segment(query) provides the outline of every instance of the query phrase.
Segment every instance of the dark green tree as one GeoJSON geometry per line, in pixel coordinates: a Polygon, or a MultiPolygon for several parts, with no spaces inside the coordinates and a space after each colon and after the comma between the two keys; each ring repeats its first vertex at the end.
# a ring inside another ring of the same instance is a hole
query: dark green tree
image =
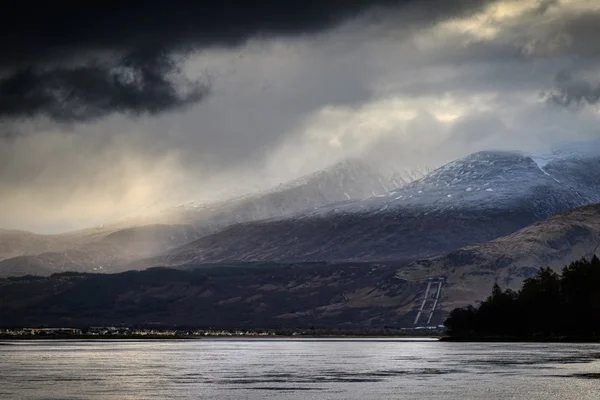
{"type": "Polygon", "coordinates": [[[445,322],[449,336],[471,338],[507,337],[523,339],[535,339],[568,337],[573,338],[600,338],[600,259],[595,256],[589,261],[582,259],[574,262],[563,268],[560,275],[549,268],[541,268],[534,277],[525,280],[520,291],[502,290],[499,285],[495,284],[489,297],[477,307],[469,307],[453,310],[445,322]]]}

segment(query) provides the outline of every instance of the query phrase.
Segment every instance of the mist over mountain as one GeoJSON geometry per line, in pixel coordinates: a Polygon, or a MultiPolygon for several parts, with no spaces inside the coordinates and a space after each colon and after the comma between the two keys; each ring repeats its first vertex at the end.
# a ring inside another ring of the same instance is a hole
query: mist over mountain
{"type": "MultiPolygon", "coordinates": [[[[50,314],[46,320],[29,308],[20,309],[19,289],[38,287],[44,293],[36,304],[42,310],[58,301],[76,321],[88,321],[71,304],[73,293],[96,283],[106,289],[116,284],[135,303],[151,305],[131,308],[132,324],[152,317],[167,323],[179,323],[195,301],[215,311],[198,319],[226,325],[237,319],[280,326],[318,322],[326,326],[340,326],[360,309],[363,317],[351,319],[373,325],[394,322],[409,325],[416,312],[427,276],[446,278],[436,322],[450,309],[482,298],[496,281],[513,288],[542,266],[560,267],[572,260],[598,254],[598,205],[600,189],[600,150],[596,141],[582,144],[565,144],[544,152],[480,151],[453,161],[431,171],[385,171],[362,161],[350,160],[260,193],[206,205],[189,203],[152,215],[145,215],[80,231],[56,235],[38,235],[16,231],[2,231],[4,259],[0,261],[0,276],[48,275],[66,271],[110,273],[164,266],[196,272],[184,275],[167,270],[157,293],[173,302],[173,306],[158,305],[145,280],[158,272],[147,275],[119,275],[101,281],[96,275],[53,276],[47,280],[28,279],[0,281],[9,294],[10,319],[27,323],[34,320],[63,321],[62,315],[50,314]],[[181,297],[187,279],[199,280],[187,296],[181,297]],[[49,289],[59,282],[59,300],[49,289]],[[332,279],[339,280],[335,287],[329,286],[332,279]],[[157,317],[158,310],[169,318],[157,317]]],[[[124,314],[120,299],[115,307],[102,316],[103,322],[124,314]]]]}
{"type": "Polygon", "coordinates": [[[187,204],[164,211],[78,232],[51,236],[22,234],[0,265],[3,276],[36,273],[45,274],[66,270],[111,272],[155,266],[228,261],[293,262],[316,261],[393,261],[407,262],[446,253],[467,245],[485,242],[506,235],[553,214],[597,201],[600,190],[600,169],[593,168],[600,160],[597,141],[586,145],[565,145],[546,153],[525,153],[514,151],[490,151],[478,152],[449,163],[431,172],[386,170],[355,160],[347,161],[263,192],[208,205],[187,204]]]}
{"type": "Polygon", "coordinates": [[[277,186],[272,189],[221,202],[203,205],[185,204],[174,210],[167,210],[164,214],[177,216],[181,211],[181,217],[195,224],[204,226],[214,224],[220,228],[235,223],[286,216],[345,200],[359,200],[378,195],[382,195],[396,188],[401,187],[425,175],[429,169],[400,170],[393,168],[374,167],[367,162],[355,159],[341,162],[327,168],[277,186]]]}
{"type": "Polygon", "coordinates": [[[585,194],[600,192],[598,169],[588,169],[589,165],[599,161],[600,156],[580,153],[557,156],[542,167],[532,156],[518,152],[485,151],[476,153],[452,162],[405,186],[383,195],[373,196],[367,199],[342,201],[291,217],[235,225],[215,234],[206,236],[156,259],[140,262],[135,265],[177,265],[191,263],[230,261],[297,261],[301,260],[364,261],[397,260],[408,261],[443,253],[471,244],[484,242],[506,235],[551,215],[597,201],[596,197],[585,194]],[[554,177],[546,168],[560,171],[561,181],[554,177]],[[586,190],[577,190],[582,181],[587,183],[586,190]],[[571,167],[561,169],[566,163],[571,167]]]}
{"type": "Polygon", "coordinates": [[[7,326],[36,326],[40,324],[86,326],[90,324],[163,325],[193,326],[226,329],[251,327],[272,328],[306,326],[329,327],[346,327],[411,326],[422,300],[428,277],[442,277],[446,278],[439,308],[432,320],[432,325],[440,324],[449,310],[485,298],[494,283],[515,288],[526,278],[533,276],[540,267],[548,265],[557,270],[570,261],[600,253],[600,205],[591,205],[553,216],[512,234],[490,242],[467,247],[445,255],[408,264],[390,262],[386,263],[241,263],[195,264],[182,266],[178,269],[158,268],[114,274],[87,274],[69,273],[55,274],[49,277],[0,278],[0,324],[7,326]]]}
{"type": "Polygon", "coordinates": [[[329,168],[276,187],[270,190],[221,202],[204,205],[187,204],[177,207],[169,208],[158,214],[141,215],[89,229],[57,235],[38,235],[26,232],[10,231],[0,232],[2,246],[0,256],[0,273],[5,276],[33,273],[47,274],[51,272],[76,270],[81,271],[113,272],[125,269],[131,262],[160,254],[236,223],[292,215],[334,202],[349,199],[360,199],[385,193],[408,182],[422,173],[417,170],[407,171],[388,170],[383,172],[364,162],[353,160],[336,164],[329,168]]]}

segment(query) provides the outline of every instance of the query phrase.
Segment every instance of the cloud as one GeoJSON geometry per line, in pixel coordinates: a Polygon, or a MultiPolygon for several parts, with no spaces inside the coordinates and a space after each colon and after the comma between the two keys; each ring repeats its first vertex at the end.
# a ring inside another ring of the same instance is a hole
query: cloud
{"type": "MultiPolygon", "coordinates": [[[[105,11],[98,10],[99,22],[73,19],[74,27],[63,23],[64,37],[24,46],[20,57],[0,58],[0,81],[10,79],[16,71],[31,70],[35,77],[50,76],[56,71],[101,67],[98,76],[123,79],[134,93],[141,89],[142,68],[122,68],[127,56],[143,49],[162,49],[148,55],[163,78],[154,98],[139,100],[143,107],[119,99],[124,93],[109,85],[101,85],[109,94],[79,93],[86,106],[74,102],[62,109],[52,96],[46,106],[0,121],[0,178],[0,226],[50,232],[98,224],[124,217],[150,204],[165,206],[191,201],[212,201],[271,187],[349,157],[363,157],[374,162],[406,168],[437,165],[473,151],[492,148],[533,150],[560,141],[595,138],[599,135],[600,114],[581,96],[581,105],[572,99],[570,107],[557,107],[539,93],[560,93],[561,85],[570,86],[585,81],[584,92],[599,83],[600,59],[594,56],[596,28],[592,22],[600,13],[598,1],[588,0],[462,2],[432,0],[377,3],[382,9],[359,1],[347,11],[305,28],[278,28],[275,16],[267,24],[250,21],[247,29],[237,12],[232,18],[240,25],[230,32],[225,10],[205,27],[191,9],[146,9],[137,17],[129,11],[106,13],[116,19],[114,29],[100,29],[105,11]],[[556,83],[559,71],[571,72],[567,83],[556,83]],[[175,105],[160,109],[162,92],[175,105]],[[590,20],[585,29],[574,22],[590,20]],[[120,18],[138,22],[118,23],[120,18]],[[177,15],[180,23],[169,22],[177,15]],[[114,109],[103,105],[118,104],[114,109]]],[[[24,33],[20,43],[28,44],[27,35],[38,37],[42,28],[33,26],[33,34],[24,33]]],[[[287,3],[281,1],[274,11],[284,22],[283,9],[287,3]]],[[[22,107],[11,101],[6,107],[22,107]]],[[[1,34],[0,43],[8,43],[1,34]]]]}
{"type": "Polygon", "coordinates": [[[585,105],[596,105],[600,100],[600,83],[596,84],[591,83],[582,79],[575,79],[567,72],[563,71],[557,75],[556,82],[556,88],[547,94],[547,101],[556,105],[564,107],[581,107],[585,105]]]}
{"type": "Polygon", "coordinates": [[[6,56],[0,63],[12,65],[19,60],[29,63],[50,58],[63,58],[68,55],[93,50],[126,50],[151,46],[184,50],[191,45],[202,46],[230,46],[242,44],[249,38],[259,36],[275,37],[303,35],[323,31],[375,8],[388,7],[408,15],[413,22],[425,23],[478,9],[489,2],[484,0],[465,0],[458,2],[449,2],[441,0],[291,0],[284,2],[265,0],[246,1],[242,0],[203,0],[192,2],[175,0],[167,1],[162,0],[149,3],[140,1],[75,4],[71,2],[57,1],[32,14],[30,4],[19,3],[4,11],[7,19],[15,22],[0,26],[0,46],[6,56]]]}
{"type": "Polygon", "coordinates": [[[132,53],[120,59],[113,65],[105,65],[98,61],[75,67],[58,67],[47,70],[30,68],[17,70],[7,78],[0,80],[0,118],[21,119],[41,115],[60,122],[89,121],[103,117],[114,112],[136,115],[143,113],[154,114],[173,109],[183,108],[200,100],[208,93],[208,86],[199,82],[192,82],[181,76],[173,60],[163,53],[154,51],[132,53]],[[178,79],[180,85],[185,85],[186,93],[179,92],[173,82],[178,79]]]}
{"type": "Polygon", "coordinates": [[[410,13],[411,20],[430,21],[475,9],[487,1],[469,0],[456,3],[437,0],[425,0],[431,7],[426,13],[416,0],[297,0],[283,1],[209,0],[190,2],[161,0],[150,3],[136,1],[124,2],[77,3],[60,1],[38,8],[32,13],[30,4],[22,2],[3,9],[5,20],[12,22],[0,24],[0,120],[39,116],[62,122],[93,120],[114,113],[137,115],[145,113],[153,114],[184,107],[204,99],[208,91],[207,82],[190,81],[180,74],[174,58],[185,58],[191,51],[202,48],[240,46],[252,37],[287,37],[307,35],[326,30],[366,12],[383,7],[410,13]],[[186,94],[177,93],[191,86],[193,90],[186,94]],[[107,58],[112,61],[98,61],[107,58]]]}

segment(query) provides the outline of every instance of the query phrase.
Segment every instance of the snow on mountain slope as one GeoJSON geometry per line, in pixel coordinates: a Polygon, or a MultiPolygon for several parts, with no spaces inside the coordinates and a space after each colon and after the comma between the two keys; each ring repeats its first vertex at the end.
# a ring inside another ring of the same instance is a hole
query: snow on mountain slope
{"type": "Polygon", "coordinates": [[[360,202],[356,201],[337,204],[317,210],[321,213],[336,212],[384,211],[389,208],[408,207],[422,207],[432,211],[440,209],[465,208],[472,209],[503,208],[514,206],[523,201],[532,201],[540,214],[546,215],[593,202],[579,194],[566,184],[558,181],[547,172],[541,169],[532,158],[519,152],[482,151],[444,165],[423,178],[413,182],[384,196],[377,196],[360,202]]]}
{"type": "Polygon", "coordinates": [[[232,224],[265,219],[290,216],[337,202],[349,200],[361,200],[374,196],[382,195],[394,189],[408,184],[416,177],[422,177],[426,173],[419,170],[401,171],[393,169],[382,171],[367,163],[356,160],[350,160],[336,164],[329,168],[313,173],[263,192],[221,202],[204,205],[189,204],[174,208],[165,213],[164,217],[171,218],[174,223],[189,223],[216,231],[232,224]]]}
{"type": "MultiPolygon", "coordinates": [[[[497,151],[479,152],[449,163],[421,178],[411,182],[393,174],[383,174],[366,164],[354,161],[342,163],[266,192],[205,206],[175,208],[156,219],[154,223],[191,225],[193,234],[183,236],[190,243],[174,249],[175,243],[165,243],[172,248],[162,255],[130,264],[131,254],[121,260],[131,267],[140,268],[156,265],[176,265],[230,260],[253,261],[348,261],[413,260],[446,253],[467,245],[484,242],[506,235],[551,215],[600,200],[600,151],[595,153],[592,146],[584,146],[581,151],[572,146],[564,150],[558,149],[542,160],[521,152],[497,151]],[[398,184],[404,186],[389,191],[398,184]]],[[[71,262],[62,264],[52,255],[53,265],[76,265],[71,262]]],[[[115,268],[122,268],[114,258],[106,257],[115,268]]],[[[93,264],[85,262],[80,270],[89,270],[93,264]]],[[[40,267],[44,267],[44,257],[39,257],[40,267]]],[[[94,258],[103,259],[100,254],[94,258]]]]}
{"type": "MultiPolygon", "coordinates": [[[[519,152],[486,151],[473,154],[445,165],[426,176],[388,194],[374,196],[364,200],[348,200],[321,207],[313,211],[290,217],[236,225],[192,243],[151,261],[152,265],[174,265],[231,260],[257,261],[272,260],[286,261],[307,260],[353,261],[410,260],[445,253],[466,245],[484,242],[506,235],[553,214],[593,202],[592,198],[584,195],[540,168],[532,158],[519,152]]],[[[588,188],[590,192],[600,193],[600,185],[588,188]]],[[[595,177],[600,178],[600,170],[593,170],[595,177]]]]}
{"type": "MultiPolygon", "coordinates": [[[[160,215],[133,218],[106,225],[101,228],[84,230],[60,235],[47,235],[41,243],[39,234],[11,233],[10,249],[0,243],[0,249],[6,254],[4,262],[0,262],[0,275],[18,273],[20,265],[27,266],[27,273],[34,273],[36,266],[42,274],[67,270],[116,272],[123,265],[140,258],[151,257],[220,230],[233,224],[267,218],[288,216],[333,202],[349,199],[361,199],[386,192],[407,182],[410,178],[404,178],[395,171],[382,172],[361,161],[346,161],[262,193],[203,206],[188,205],[169,209],[160,215]],[[28,241],[36,238],[36,246],[28,245],[28,241]]],[[[411,173],[418,176],[418,172],[411,173]]]]}
{"type": "Polygon", "coordinates": [[[546,150],[536,152],[524,153],[525,155],[531,157],[543,170],[549,164],[553,162],[571,159],[585,159],[599,157],[600,155],[600,140],[596,140],[592,141],[568,142],[567,143],[555,144],[551,146],[546,150]]]}
{"type": "Polygon", "coordinates": [[[536,161],[542,170],[559,182],[569,187],[583,197],[589,202],[600,202],[600,173],[600,141],[580,143],[569,144],[562,147],[556,147],[549,152],[545,153],[539,153],[532,156],[536,161]]]}

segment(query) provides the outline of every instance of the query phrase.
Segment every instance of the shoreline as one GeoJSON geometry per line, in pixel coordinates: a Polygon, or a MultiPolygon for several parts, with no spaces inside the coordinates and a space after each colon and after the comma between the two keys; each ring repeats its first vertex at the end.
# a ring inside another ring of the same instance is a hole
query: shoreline
{"type": "Polygon", "coordinates": [[[439,339],[440,342],[474,343],[600,343],[600,337],[542,337],[538,338],[524,337],[458,337],[444,336],[439,339]]]}
{"type": "Polygon", "coordinates": [[[243,335],[229,336],[209,335],[205,336],[195,335],[70,335],[11,336],[6,335],[0,335],[0,342],[54,341],[78,341],[82,342],[105,341],[190,341],[213,340],[258,340],[262,341],[271,340],[323,339],[342,340],[346,339],[379,340],[402,340],[417,341],[421,340],[453,343],[596,343],[600,343],[600,337],[541,337],[537,338],[525,337],[503,337],[499,336],[479,337],[461,337],[426,335],[421,336],[417,335],[261,335],[243,335]]]}
{"type": "Polygon", "coordinates": [[[16,341],[63,340],[86,341],[95,341],[102,340],[106,341],[125,340],[133,341],[160,340],[178,340],[183,341],[206,340],[233,340],[237,339],[244,340],[258,340],[299,339],[366,339],[413,340],[411,341],[426,340],[430,341],[437,340],[441,340],[441,336],[418,336],[414,335],[408,336],[390,336],[346,335],[313,335],[279,336],[275,335],[263,336],[182,336],[142,335],[138,336],[126,335],[49,335],[47,336],[0,336],[0,341],[16,341]]]}

